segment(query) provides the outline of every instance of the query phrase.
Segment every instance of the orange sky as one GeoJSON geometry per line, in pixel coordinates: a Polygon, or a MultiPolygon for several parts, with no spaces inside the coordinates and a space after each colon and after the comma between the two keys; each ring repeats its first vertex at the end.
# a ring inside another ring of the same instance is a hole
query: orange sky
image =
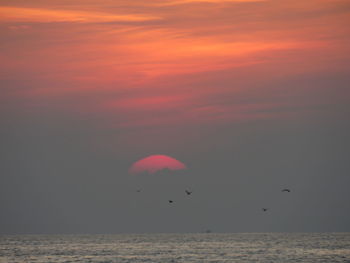
{"type": "Polygon", "coordinates": [[[289,1],[271,0],[214,0],[98,1],[94,0],[74,1],[0,1],[1,44],[0,65],[3,79],[7,85],[3,85],[4,103],[16,102],[23,112],[57,108],[71,114],[94,116],[105,121],[105,125],[115,128],[161,127],[203,124],[212,125],[254,120],[287,118],[315,113],[322,105],[332,103],[338,104],[346,99],[338,93],[316,85],[299,85],[295,79],[311,76],[316,79],[325,75],[345,75],[349,73],[349,55],[350,2],[334,0],[289,1]],[[335,98],[330,102],[323,96],[310,101],[310,95],[313,91],[331,95],[335,98]]]}

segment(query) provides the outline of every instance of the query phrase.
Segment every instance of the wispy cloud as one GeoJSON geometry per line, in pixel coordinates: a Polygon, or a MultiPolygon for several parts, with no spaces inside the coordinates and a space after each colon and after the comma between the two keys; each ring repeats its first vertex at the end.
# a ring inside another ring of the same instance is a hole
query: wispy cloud
{"type": "Polygon", "coordinates": [[[322,76],[324,71],[343,71],[348,69],[349,46],[346,22],[348,12],[343,1],[313,0],[305,2],[269,0],[205,0],[103,1],[89,0],[83,12],[78,5],[58,4],[58,0],[52,0],[55,4],[49,1],[44,5],[33,3],[23,6],[0,7],[0,22],[8,22],[1,28],[2,44],[0,68],[17,89],[8,88],[8,92],[18,97],[23,96],[28,100],[53,101],[58,99],[72,101],[72,96],[76,96],[78,102],[74,104],[74,110],[102,115],[116,126],[131,127],[178,125],[202,123],[229,122],[286,116],[299,108],[303,110],[307,107],[300,107],[299,99],[290,102],[290,96],[275,97],[276,91],[285,93],[287,89],[295,91],[295,99],[309,93],[306,86],[300,87],[296,84],[289,88],[284,88],[286,82],[278,83],[283,78],[294,84],[293,76],[312,74],[322,76]],[[252,101],[242,106],[242,101],[252,101]]]}
{"type": "Polygon", "coordinates": [[[162,1],[164,2],[157,4],[160,6],[168,6],[185,4],[200,3],[213,3],[217,4],[224,3],[247,3],[260,2],[264,2],[268,0],[171,0],[169,1],[162,1]]]}
{"type": "Polygon", "coordinates": [[[99,12],[76,11],[74,10],[58,10],[48,9],[34,8],[12,7],[8,7],[2,6],[0,9],[0,22],[42,22],[46,23],[51,22],[75,22],[82,23],[115,22],[119,21],[124,22],[137,22],[154,20],[158,20],[161,18],[157,16],[138,14],[115,14],[99,12]]]}

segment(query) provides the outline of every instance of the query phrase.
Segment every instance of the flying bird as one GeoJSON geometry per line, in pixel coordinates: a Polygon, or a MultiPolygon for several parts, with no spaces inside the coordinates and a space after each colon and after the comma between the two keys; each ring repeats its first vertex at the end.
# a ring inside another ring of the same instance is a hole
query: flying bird
{"type": "Polygon", "coordinates": [[[192,193],[192,191],[185,190],[185,191],[187,195],[191,195],[192,193]]]}
{"type": "Polygon", "coordinates": [[[268,209],[269,208],[262,208],[262,209],[265,213],[268,209]]]}
{"type": "Polygon", "coordinates": [[[291,192],[291,190],[286,188],[281,190],[283,192],[291,192]]]}
{"type": "Polygon", "coordinates": [[[168,200],[169,203],[173,203],[175,201],[171,200],[168,200]]]}
{"type": "Polygon", "coordinates": [[[140,191],[141,193],[141,189],[140,189],[135,190],[139,193],[140,191]]]}

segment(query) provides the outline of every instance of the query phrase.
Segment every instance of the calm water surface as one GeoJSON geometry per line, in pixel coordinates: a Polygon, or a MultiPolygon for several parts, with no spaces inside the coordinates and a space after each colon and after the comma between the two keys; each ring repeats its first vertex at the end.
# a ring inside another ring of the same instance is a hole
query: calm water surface
{"type": "Polygon", "coordinates": [[[38,235],[16,236],[0,236],[0,262],[90,262],[150,262],[154,263],[181,262],[313,262],[350,262],[350,233],[297,234],[274,233],[258,234],[153,234],[111,235],[38,235]]]}

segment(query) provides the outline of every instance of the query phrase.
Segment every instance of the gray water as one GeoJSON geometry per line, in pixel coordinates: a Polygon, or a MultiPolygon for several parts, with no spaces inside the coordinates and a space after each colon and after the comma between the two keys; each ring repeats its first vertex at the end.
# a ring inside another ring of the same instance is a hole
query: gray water
{"type": "Polygon", "coordinates": [[[325,233],[319,234],[293,233],[225,234],[146,234],[116,235],[52,235],[0,236],[0,262],[13,262],[106,262],[150,262],[154,263],[181,262],[314,262],[350,262],[350,233],[325,233]]]}

